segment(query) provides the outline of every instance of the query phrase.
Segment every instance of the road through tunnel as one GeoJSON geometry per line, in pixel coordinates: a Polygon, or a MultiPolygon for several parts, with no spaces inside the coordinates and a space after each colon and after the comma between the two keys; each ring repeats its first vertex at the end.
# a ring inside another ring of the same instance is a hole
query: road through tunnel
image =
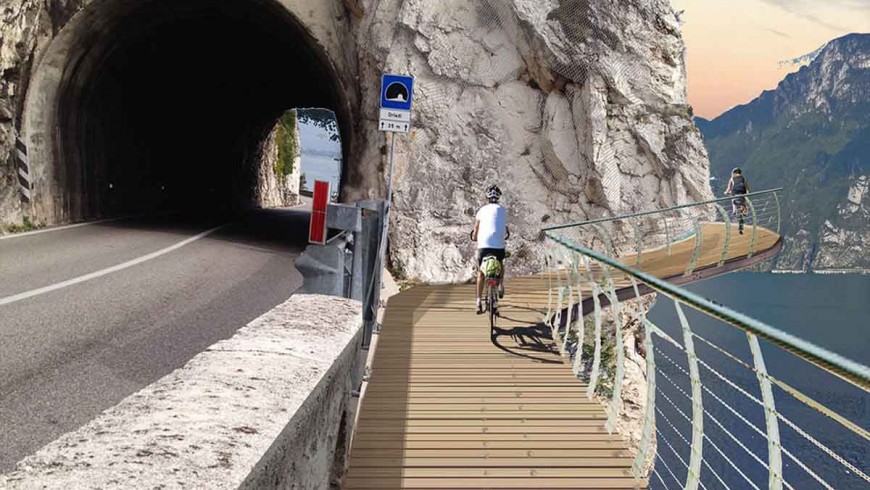
{"type": "Polygon", "coordinates": [[[134,212],[158,210],[189,211],[235,210],[252,206],[257,183],[258,149],[282,113],[291,107],[323,107],[335,110],[342,130],[349,124],[350,106],[335,67],[321,44],[301,21],[276,0],[144,0],[138,1],[96,0],[73,18],[55,39],[35,76],[28,103],[32,144],[44,168],[45,182],[39,205],[55,221],[69,221],[134,212]]]}

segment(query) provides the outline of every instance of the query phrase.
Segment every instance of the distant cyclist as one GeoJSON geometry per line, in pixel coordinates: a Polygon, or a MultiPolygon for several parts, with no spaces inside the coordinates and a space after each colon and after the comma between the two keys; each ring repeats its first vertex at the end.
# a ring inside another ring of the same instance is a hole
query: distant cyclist
{"type": "Polygon", "coordinates": [[[484,205],[476,214],[476,221],[472,235],[472,240],[476,241],[478,247],[477,258],[478,264],[476,305],[478,314],[483,313],[481,298],[485,281],[484,274],[480,267],[485,257],[494,255],[501,264],[501,273],[499,277],[499,296],[504,297],[504,261],[506,250],[506,240],[511,236],[507,224],[507,213],[505,208],[499,204],[502,193],[498,186],[492,185],[487,188],[485,196],[489,204],[484,205]]]}
{"type": "MultiPolygon", "coordinates": [[[[749,185],[740,168],[739,167],[732,170],[732,175],[725,192],[726,195],[742,196],[750,192],[749,185]]],[[[747,212],[747,202],[745,197],[736,197],[732,202],[733,213],[739,220],[739,233],[743,234],[745,219],[747,212]]]]}

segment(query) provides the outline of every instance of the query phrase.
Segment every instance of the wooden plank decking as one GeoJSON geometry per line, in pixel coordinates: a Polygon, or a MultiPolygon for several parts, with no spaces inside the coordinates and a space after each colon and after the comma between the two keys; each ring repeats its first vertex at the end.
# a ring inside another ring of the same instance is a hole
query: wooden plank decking
{"type": "MultiPolygon", "coordinates": [[[[473,285],[417,287],[390,298],[377,344],[370,383],[366,387],[353,443],[349,470],[342,487],[348,489],[448,488],[453,489],[635,488],[646,486],[646,481],[636,482],[630,471],[633,460],[621,435],[606,433],[604,406],[585,397],[585,385],[577,379],[551,339],[549,328],[540,323],[547,304],[547,279],[539,276],[509,280],[497,334],[491,335],[486,315],[475,315],[473,285]]],[[[660,277],[671,277],[683,270],[694,247],[691,239],[673,245],[670,255],[659,249],[643,255],[641,268],[660,277]]],[[[724,225],[706,225],[699,268],[718,263],[724,225]]],[[[735,226],[729,260],[738,260],[749,252],[749,234],[737,235],[735,226]]],[[[778,245],[778,235],[760,228],[757,239],[759,252],[778,245]]],[[[633,258],[625,257],[624,261],[633,265],[633,258]]]]}

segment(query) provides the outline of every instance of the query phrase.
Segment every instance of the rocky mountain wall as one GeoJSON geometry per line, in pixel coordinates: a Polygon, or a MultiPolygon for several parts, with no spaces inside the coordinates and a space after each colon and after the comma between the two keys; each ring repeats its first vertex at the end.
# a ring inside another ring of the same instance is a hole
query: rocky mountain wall
{"type": "MultiPolygon", "coordinates": [[[[298,152],[293,159],[293,167],[291,172],[286,175],[276,169],[279,158],[279,147],[278,143],[279,131],[277,125],[262,144],[257,164],[257,187],[254,193],[257,205],[262,208],[270,208],[296,206],[299,202],[301,166],[301,156],[298,152]]],[[[295,134],[296,148],[301,146],[298,130],[295,134]]]]}
{"type": "Polygon", "coordinates": [[[44,50],[47,38],[59,29],[81,2],[62,0],[51,2],[50,9],[46,8],[46,2],[39,0],[4,0],[0,10],[0,223],[20,223],[25,215],[18,189],[17,168],[15,157],[15,141],[20,132],[24,107],[24,99],[33,65],[44,50]]]}
{"type": "MultiPolygon", "coordinates": [[[[600,216],[661,207],[710,198],[706,154],[686,101],[684,49],[677,20],[668,1],[627,0],[605,4],[583,1],[385,0],[364,2],[366,12],[359,31],[360,65],[363,93],[363,113],[376,117],[378,76],[383,72],[411,73],[416,77],[413,134],[398,138],[391,261],[399,274],[431,281],[464,280],[470,276],[474,244],[467,239],[484,189],[491,183],[500,184],[509,213],[513,272],[541,270],[542,227],[600,216]]],[[[371,144],[363,160],[378,159],[384,165],[383,148],[371,144]]],[[[383,141],[372,124],[368,140],[383,141]]]]}
{"type": "MultiPolygon", "coordinates": [[[[541,227],[601,216],[656,208],[710,198],[707,157],[687,103],[684,52],[679,23],[668,0],[623,0],[605,3],[580,0],[349,0],[329,2],[279,1],[313,35],[326,60],[335,66],[343,92],[342,139],[347,141],[343,199],[350,200],[384,196],[388,144],[385,135],[376,131],[380,78],[383,72],[409,73],[416,77],[413,132],[397,139],[391,258],[394,269],[406,277],[432,281],[465,280],[471,275],[475,245],[467,239],[485,187],[496,182],[503,188],[512,231],[512,273],[540,270],[543,254],[541,227]]],[[[14,139],[21,131],[27,100],[41,100],[45,94],[26,91],[49,45],[83,8],[136,4],[114,0],[6,0],[0,25],[0,221],[20,221],[23,215],[15,184],[14,139]]],[[[109,23],[110,9],[94,19],[109,23]]],[[[44,144],[59,135],[45,133],[44,144]]]]}

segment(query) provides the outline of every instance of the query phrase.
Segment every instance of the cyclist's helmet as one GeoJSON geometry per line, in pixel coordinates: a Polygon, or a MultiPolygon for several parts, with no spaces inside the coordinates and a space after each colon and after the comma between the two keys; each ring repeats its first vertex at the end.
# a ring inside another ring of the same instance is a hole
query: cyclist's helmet
{"type": "Polygon", "coordinates": [[[741,168],[737,167],[735,167],[732,171],[732,173],[739,174],[737,175],[742,175],[742,171],[741,168]]]}
{"type": "Polygon", "coordinates": [[[492,185],[487,188],[486,193],[486,198],[491,201],[495,201],[499,200],[502,194],[500,188],[496,185],[492,185]]]}

